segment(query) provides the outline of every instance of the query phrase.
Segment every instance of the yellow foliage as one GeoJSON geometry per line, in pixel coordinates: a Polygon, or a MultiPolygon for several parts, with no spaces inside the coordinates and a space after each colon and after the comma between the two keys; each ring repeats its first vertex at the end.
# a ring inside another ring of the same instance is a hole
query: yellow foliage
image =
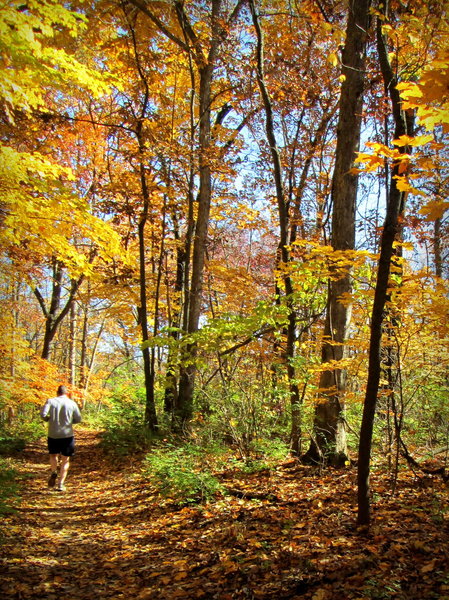
{"type": "Polygon", "coordinates": [[[418,195],[424,195],[424,193],[420,190],[411,185],[408,178],[404,176],[393,176],[396,181],[396,186],[399,191],[413,194],[418,195]]]}
{"type": "Polygon", "coordinates": [[[425,216],[427,220],[432,221],[437,219],[442,218],[445,213],[449,208],[449,201],[434,200],[430,200],[421,208],[419,212],[425,216]]]}
{"type": "Polygon", "coordinates": [[[436,56],[423,71],[417,82],[402,82],[398,85],[403,101],[403,109],[416,109],[419,120],[425,126],[427,130],[432,131],[438,125],[449,126],[449,97],[447,92],[449,85],[449,44],[444,47],[440,48],[436,56]]]}
{"type": "Polygon", "coordinates": [[[73,84],[87,89],[96,97],[108,90],[100,73],[87,68],[55,43],[55,35],[56,27],[60,28],[71,37],[75,37],[85,26],[85,18],[83,14],[71,11],[57,0],[49,0],[42,2],[33,1],[25,4],[19,0],[10,0],[1,4],[0,11],[0,93],[8,119],[14,123],[14,109],[29,111],[47,107],[46,91],[49,86],[73,84]]]}

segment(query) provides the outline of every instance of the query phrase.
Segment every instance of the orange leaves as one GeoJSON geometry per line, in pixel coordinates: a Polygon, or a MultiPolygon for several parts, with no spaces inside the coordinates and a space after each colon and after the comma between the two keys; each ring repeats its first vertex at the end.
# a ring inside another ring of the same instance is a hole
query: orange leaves
{"type": "MultiPolygon", "coordinates": [[[[445,161],[438,156],[442,146],[435,141],[432,133],[413,137],[404,135],[393,141],[393,149],[381,143],[367,142],[367,146],[372,152],[359,152],[354,163],[362,166],[352,168],[351,173],[374,172],[384,169],[386,165],[395,166],[397,174],[393,176],[400,191],[427,198],[427,194],[423,189],[412,185],[414,181],[424,182],[434,179],[435,173],[442,169],[445,161]],[[411,153],[403,152],[401,148],[419,149],[425,146],[424,150],[411,153]]],[[[430,214],[430,209],[423,214],[430,214]]]]}
{"type": "Polygon", "coordinates": [[[448,564],[445,550],[449,541],[446,524],[447,489],[435,479],[430,489],[421,490],[414,476],[400,472],[396,497],[386,493],[390,486],[387,473],[375,472],[376,520],[370,540],[362,539],[354,528],[353,506],[355,497],[353,469],[324,471],[302,466],[295,461],[280,464],[268,474],[245,474],[239,471],[223,474],[225,482],[252,492],[265,492],[266,500],[238,499],[228,496],[202,507],[194,506],[183,510],[155,496],[151,480],[142,482],[137,469],[109,463],[98,449],[96,435],[81,428],[78,435],[78,454],[69,476],[72,492],[64,498],[46,490],[46,465],[35,461],[34,449],[26,452],[18,467],[27,480],[20,512],[4,518],[2,572],[0,591],[1,597],[33,600],[54,595],[79,600],[122,598],[151,600],[159,598],[241,600],[245,598],[276,598],[301,596],[308,599],[369,598],[392,595],[391,590],[413,589],[416,598],[442,597],[447,591],[446,575],[448,564]]]}
{"type": "Polygon", "coordinates": [[[433,559],[430,563],[425,564],[420,570],[421,573],[423,574],[430,573],[434,571],[436,567],[437,559],[433,559]]]}
{"type": "MultiPolygon", "coordinates": [[[[372,142],[367,142],[366,145],[368,148],[372,149],[372,153],[359,152],[355,161],[356,164],[362,163],[364,166],[360,169],[353,169],[354,172],[358,172],[362,171],[371,172],[378,170],[380,168],[384,168],[386,159],[387,161],[400,163],[399,172],[403,173],[407,171],[410,160],[410,155],[402,153],[396,148],[390,148],[384,144],[372,142]]],[[[403,136],[398,140],[394,141],[395,146],[402,146],[409,145],[406,139],[409,136],[403,136]]]]}

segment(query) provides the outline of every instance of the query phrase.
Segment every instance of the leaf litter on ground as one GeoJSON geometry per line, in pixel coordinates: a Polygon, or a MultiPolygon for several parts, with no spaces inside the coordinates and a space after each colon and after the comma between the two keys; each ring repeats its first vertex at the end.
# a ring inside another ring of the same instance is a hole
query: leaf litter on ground
{"type": "Polygon", "coordinates": [[[352,467],[342,470],[319,470],[290,461],[254,474],[228,470],[222,477],[224,487],[232,491],[230,495],[220,494],[210,503],[183,506],[169,498],[161,497],[150,478],[141,476],[137,458],[131,463],[113,463],[99,448],[99,433],[81,429],[78,435],[78,450],[68,477],[68,492],[61,494],[47,488],[48,465],[43,442],[26,448],[17,461],[17,467],[26,478],[18,511],[4,518],[2,525],[0,596],[13,600],[61,599],[82,600],[101,599],[166,600],[175,599],[260,599],[357,600],[393,598],[403,600],[449,599],[449,514],[447,485],[438,477],[419,477],[408,470],[400,473],[394,496],[386,474],[379,470],[373,474],[373,524],[368,535],[356,529],[356,470],[352,467]]]}

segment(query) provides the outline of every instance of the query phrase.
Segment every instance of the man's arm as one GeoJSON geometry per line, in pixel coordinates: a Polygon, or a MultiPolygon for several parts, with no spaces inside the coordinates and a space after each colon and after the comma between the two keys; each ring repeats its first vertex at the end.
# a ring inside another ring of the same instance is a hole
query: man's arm
{"type": "Polygon", "coordinates": [[[48,399],[47,401],[41,410],[40,414],[42,419],[45,421],[49,421],[50,419],[50,403],[48,399]]]}

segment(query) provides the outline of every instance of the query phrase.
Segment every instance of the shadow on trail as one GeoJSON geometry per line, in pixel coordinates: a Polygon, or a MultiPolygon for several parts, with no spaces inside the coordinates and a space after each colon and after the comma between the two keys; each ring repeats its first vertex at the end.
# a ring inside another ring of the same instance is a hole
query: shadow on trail
{"type": "Polygon", "coordinates": [[[77,428],[76,435],[76,453],[72,461],[67,480],[67,493],[61,493],[47,487],[49,473],[48,458],[45,439],[30,445],[21,452],[16,462],[24,485],[21,503],[15,514],[8,516],[3,525],[3,544],[0,548],[0,597],[23,600],[46,599],[85,599],[122,597],[122,592],[114,587],[124,585],[123,578],[129,576],[127,564],[121,556],[125,547],[130,547],[129,538],[136,535],[128,530],[128,525],[139,526],[139,531],[151,516],[145,501],[145,490],[135,484],[132,471],[125,476],[123,464],[111,461],[99,448],[99,433],[77,428]]]}
{"type": "Polygon", "coordinates": [[[17,513],[4,519],[3,528],[4,543],[0,548],[0,598],[11,600],[253,600],[353,600],[364,597],[392,597],[388,590],[395,584],[397,600],[424,600],[445,597],[446,585],[442,575],[435,585],[435,573],[449,573],[449,559],[445,552],[449,538],[449,519],[434,523],[436,499],[446,497],[446,490],[435,485],[433,501],[428,489],[421,494],[411,482],[403,481],[400,498],[387,497],[376,509],[385,511],[381,529],[368,540],[362,540],[354,528],[354,516],[349,509],[354,495],[354,473],[349,469],[342,474],[311,474],[307,469],[293,476],[281,470],[265,478],[261,475],[240,483],[255,489],[270,490],[278,500],[253,501],[243,498],[220,498],[210,505],[181,507],[162,501],[149,482],[138,476],[132,463],[112,463],[99,448],[99,433],[78,429],[77,434],[77,453],[67,480],[68,493],[58,493],[47,488],[49,469],[44,440],[21,453],[19,467],[25,483],[22,502],[17,513]]]}

